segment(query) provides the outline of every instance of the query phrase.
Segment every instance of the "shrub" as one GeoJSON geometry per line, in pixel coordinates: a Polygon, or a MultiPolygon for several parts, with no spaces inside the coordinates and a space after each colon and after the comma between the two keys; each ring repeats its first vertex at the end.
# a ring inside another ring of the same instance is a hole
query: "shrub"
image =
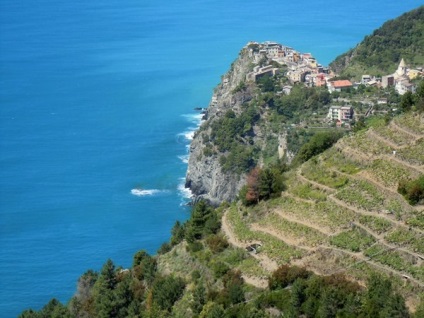
{"type": "Polygon", "coordinates": [[[224,250],[225,249],[229,246],[228,242],[223,236],[219,235],[211,235],[206,239],[206,243],[213,253],[218,253],[224,250]]]}
{"type": "Polygon", "coordinates": [[[153,301],[161,307],[159,308],[166,310],[171,311],[173,305],[182,295],[185,287],[185,283],[181,278],[177,277],[169,276],[164,277],[160,277],[155,280],[152,291],[153,301]]]}
{"type": "Polygon", "coordinates": [[[313,136],[310,141],[302,146],[294,159],[294,164],[300,164],[321,153],[332,146],[343,134],[331,132],[320,132],[313,136]]]}
{"type": "Polygon", "coordinates": [[[295,266],[281,265],[277,270],[273,272],[268,282],[269,288],[272,290],[284,288],[293,283],[296,279],[301,278],[307,278],[312,274],[304,268],[302,268],[295,266]]]}
{"type": "Polygon", "coordinates": [[[412,205],[414,205],[418,203],[423,200],[424,200],[424,175],[421,175],[418,179],[414,180],[401,180],[399,183],[398,188],[398,192],[403,195],[408,202],[412,205]]]}
{"type": "Polygon", "coordinates": [[[166,242],[162,244],[158,250],[157,253],[160,255],[164,254],[168,252],[172,249],[172,245],[170,243],[166,242]]]}
{"type": "Polygon", "coordinates": [[[230,269],[226,264],[220,261],[216,261],[212,266],[212,269],[214,273],[216,278],[220,278],[226,274],[230,269]]]}

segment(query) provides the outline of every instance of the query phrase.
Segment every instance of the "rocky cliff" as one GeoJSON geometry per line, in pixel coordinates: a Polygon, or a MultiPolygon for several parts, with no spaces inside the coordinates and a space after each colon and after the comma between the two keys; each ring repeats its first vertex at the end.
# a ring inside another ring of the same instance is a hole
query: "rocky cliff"
{"type": "Polygon", "coordinates": [[[230,70],[221,78],[221,82],[215,89],[205,115],[206,119],[194,137],[190,147],[190,155],[186,179],[186,187],[190,188],[195,196],[196,200],[204,199],[215,205],[225,201],[232,201],[237,195],[240,189],[245,184],[245,175],[241,174],[222,171],[220,163],[220,157],[225,154],[219,151],[209,156],[204,156],[205,142],[205,136],[209,136],[211,132],[211,124],[215,121],[223,117],[228,110],[233,110],[236,114],[240,114],[242,105],[252,99],[253,93],[253,89],[248,85],[242,90],[238,90],[240,83],[244,83],[248,72],[252,70],[254,64],[254,60],[245,47],[240,53],[237,59],[231,66],[230,70]]]}

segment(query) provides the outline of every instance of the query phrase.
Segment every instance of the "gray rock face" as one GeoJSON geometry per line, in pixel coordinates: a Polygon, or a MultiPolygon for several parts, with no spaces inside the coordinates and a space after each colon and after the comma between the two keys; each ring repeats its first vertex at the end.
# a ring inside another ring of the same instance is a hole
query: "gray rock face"
{"type": "MultiPolygon", "coordinates": [[[[241,176],[229,173],[223,173],[219,161],[220,153],[209,156],[202,155],[205,147],[201,134],[196,133],[190,146],[190,154],[186,179],[186,187],[190,188],[195,196],[195,200],[204,199],[214,205],[218,205],[224,201],[233,201],[241,188],[245,183],[245,176],[241,176]]],[[[240,114],[242,104],[252,99],[252,96],[249,87],[244,91],[234,92],[235,88],[243,81],[244,83],[247,73],[251,70],[253,61],[246,50],[242,50],[238,58],[232,65],[230,70],[222,77],[222,81],[215,89],[210,103],[207,110],[206,116],[207,120],[203,123],[200,129],[203,135],[210,134],[210,123],[222,117],[231,108],[236,114],[240,114]]]]}

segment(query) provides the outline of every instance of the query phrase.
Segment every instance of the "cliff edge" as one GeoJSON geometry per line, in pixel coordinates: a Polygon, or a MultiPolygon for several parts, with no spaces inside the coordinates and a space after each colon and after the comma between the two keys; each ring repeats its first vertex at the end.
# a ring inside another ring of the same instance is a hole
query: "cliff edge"
{"type": "Polygon", "coordinates": [[[205,114],[205,120],[195,135],[190,146],[190,153],[186,178],[186,187],[190,188],[195,197],[195,202],[202,198],[214,205],[218,205],[224,201],[231,201],[235,199],[240,189],[245,183],[245,174],[233,173],[223,170],[219,159],[226,154],[215,147],[210,153],[206,153],[208,148],[206,140],[210,139],[213,123],[223,118],[230,109],[236,114],[241,114],[243,104],[251,100],[253,95],[251,87],[247,86],[242,90],[237,89],[241,83],[245,83],[246,75],[253,69],[254,63],[254,58],[245,47],[240,53],[228,72],[222,76],[220,84],[214,90],[214,92],[205,114]]]}

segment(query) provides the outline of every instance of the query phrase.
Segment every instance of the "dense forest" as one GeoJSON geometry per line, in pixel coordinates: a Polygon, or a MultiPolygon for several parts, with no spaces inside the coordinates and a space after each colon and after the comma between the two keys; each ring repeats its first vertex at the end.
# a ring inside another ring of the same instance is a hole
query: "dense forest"
{"type": "Polygon", "coordinates": [[[393,73],[403,57],[408,65],[417,66],[422,66],[424,62],[424,5],[416,9],[404,14],[398,18],[388,21],[370,35],[365,37],[363,41],[354,48],[339,56],[330,64],[331,68],[337,72],[350,77],[357,77],[363,74],[371,73],[373,75],[384,75],[393,73]]]}

